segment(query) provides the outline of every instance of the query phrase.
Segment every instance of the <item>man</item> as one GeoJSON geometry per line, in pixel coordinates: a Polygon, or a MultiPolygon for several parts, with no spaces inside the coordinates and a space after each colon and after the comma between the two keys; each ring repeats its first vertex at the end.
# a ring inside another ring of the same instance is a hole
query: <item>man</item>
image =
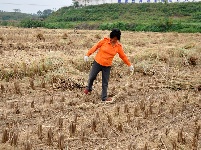
{"type": "Polygon", "coordinates": [[[94,62],[90,71],[89,77],[88,84],[84,92],[86,94],[87,94],[92,91],[92,89],[93,83],[96,78],[98,73],[101,71],[102,71],[102,92],[101,97],[102,101],[111,102],[112,100],[112,98],[108,97],[107,94],[108,84],[110,73],[113,57],[118,53],[120,58],[124,61],[124,63],[128,65],[130,70],[131,71],[135,70],[134,69],[124,52],[122,46],[119,41],[120,41],[121,35],[121,31],[118,29],[113,29],[111,33],[110,34],[110,38],[104,38],[104,39],[100,41],[90,49],[84,57],[84,62],[88,61],[88,57],[97,50],[99,49],[98,53],[96,54],[94,62]]]}

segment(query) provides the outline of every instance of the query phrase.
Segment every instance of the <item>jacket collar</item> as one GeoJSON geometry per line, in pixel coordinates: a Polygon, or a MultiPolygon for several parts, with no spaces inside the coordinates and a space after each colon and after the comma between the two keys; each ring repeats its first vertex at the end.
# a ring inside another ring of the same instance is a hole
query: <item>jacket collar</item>
{"type": "MultiPolygon", "coordinates": [[[[114,46],[116,46],[120,44],[119,41],[117,41],[114,46]]],[[[111,44],[110,39],[109,37],[108,45],[109,44],[111,44]]]]}

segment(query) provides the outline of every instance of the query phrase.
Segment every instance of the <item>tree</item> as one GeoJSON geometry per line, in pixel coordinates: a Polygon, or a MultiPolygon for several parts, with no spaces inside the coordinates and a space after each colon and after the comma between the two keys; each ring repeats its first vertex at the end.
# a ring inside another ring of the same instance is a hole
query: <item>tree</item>
{"type": "Polygon", "coordinates": [[[47,9],[43,11],[43,17],[45,18],[50,15],[53,11],[54,10],[48,9],[47,9]]]}
{"type": "Polygon", "coordinates": [[[15,13],[17,12],[21,12],[21,10],[19,9],[13,9],[15,13]]]}
{"type": "Polygon", "coordinates": [[[79,6],[79,2],[75,0],[73,0],[73,4],[74,8],[78,8],[79,6]]]}
{"type": "Polygon", "coordinates": [[[43,12],[39,10],[38,12],[37,10],[37,15],[40,16],[44,15],[43,14],[43,12]]]}

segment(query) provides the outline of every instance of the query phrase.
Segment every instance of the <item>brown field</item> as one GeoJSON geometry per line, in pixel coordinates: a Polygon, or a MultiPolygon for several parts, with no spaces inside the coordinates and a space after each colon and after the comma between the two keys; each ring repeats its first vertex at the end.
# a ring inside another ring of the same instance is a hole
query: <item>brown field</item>
{"type": "Polygon", "coordinates": [[[87,82],[90,67],[93,61],[94,55],[90,57],[90,62],[84,63],[83,58],[88,49],[104,37],[109,35],[110,31],[90,31],[82,30],[75,32],[71,30],[24,29],[2,27],[0,30],[0,150],[50,150],[54,149],[73,150],[77,149],[98,150],[187,150],[201,150],[201,144],[200,128],[201,124],[201,33],[192,34],[170,33],[122,32],[122,42],[125,52],[135,67],[135,71],[132,75],[117,55],[114,60],[109,85],[109,94],[116,101],[111,104],[101,102],[100,96],[101,90],[101,73],[98,77],[94,85],[94,90],[91,95],[83,95],[83,88],[87,82]]]}

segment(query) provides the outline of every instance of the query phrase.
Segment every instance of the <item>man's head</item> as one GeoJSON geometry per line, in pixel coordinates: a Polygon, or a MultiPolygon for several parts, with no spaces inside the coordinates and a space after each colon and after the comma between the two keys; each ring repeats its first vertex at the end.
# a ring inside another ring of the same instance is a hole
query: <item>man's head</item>
{"type": "Polygon", "coordinates": [[[118,29],[113,29],[111,33],[110,32],[110,36],[111,42],[116,43],[118,39],[120,42],[121,35],[121,31],[118,29]]]}

